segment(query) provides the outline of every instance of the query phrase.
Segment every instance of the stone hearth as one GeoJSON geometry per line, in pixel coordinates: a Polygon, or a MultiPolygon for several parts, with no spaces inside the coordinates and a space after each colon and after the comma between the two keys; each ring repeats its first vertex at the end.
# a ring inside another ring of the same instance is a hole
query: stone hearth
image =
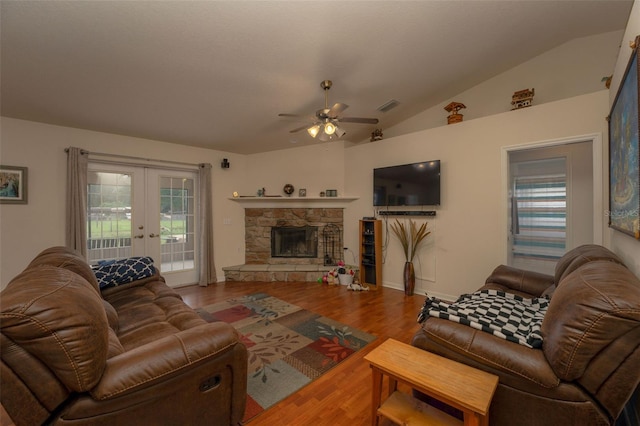
{"type": "Polygon", "coordinates": [[[332,270],[335,266],[311,265],[301,265],[287,264],[271,265],[265,264],[261,265],[255,264],[242,264],[223,268],[225,276],[225,281],[232,282],[244,281],[279,282],[315,282],[326,271],[332,270]]]}
{"type": "Polygon", "coordinates": [[[328,250],[336,253],[333,260],[337,261],[343,257],[343,208],[245,208],[245,264],[232,266],[223,268],[226,281],[316,281],[323,273],[335,267],[334,265],[325,265],[325,256],[328,250]],[[290,257],[271,257],[271,227],[318,227],[318,241],[317,256],[300,258],[290,257]],[[330,247],[324,247],[328,240],[323,237],[323,231],[328,224],[338,230],[338,240],[332,241],[330,247]]]}

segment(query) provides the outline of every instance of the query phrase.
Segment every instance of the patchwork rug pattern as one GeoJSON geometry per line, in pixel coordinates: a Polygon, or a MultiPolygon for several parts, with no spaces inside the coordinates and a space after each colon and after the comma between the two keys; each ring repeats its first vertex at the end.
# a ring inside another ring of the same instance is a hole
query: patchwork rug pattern
{"type": "Polygon", "coordinates": [[[209,322],[223,321],[230,324],[239,331],[249,352],[247,409],[244,418],[244,423],[309,383],[375,339],[375,336],[293,305],[264,293],[260,293],[227,300],[198,309],[198,313],[209,322]]]}

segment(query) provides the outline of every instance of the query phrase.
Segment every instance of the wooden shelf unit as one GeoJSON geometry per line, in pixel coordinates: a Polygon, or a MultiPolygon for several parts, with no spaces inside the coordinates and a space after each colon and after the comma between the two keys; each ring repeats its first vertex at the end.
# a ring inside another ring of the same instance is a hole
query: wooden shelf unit
{"type": "Polygon", "coordinates": [[[362,219],[359,225],[359,237],[360,281],[362,285],[366,285],[372,289],[379,289],[382,285],[382,224],[381,220],[366,220],[362,219]]]}

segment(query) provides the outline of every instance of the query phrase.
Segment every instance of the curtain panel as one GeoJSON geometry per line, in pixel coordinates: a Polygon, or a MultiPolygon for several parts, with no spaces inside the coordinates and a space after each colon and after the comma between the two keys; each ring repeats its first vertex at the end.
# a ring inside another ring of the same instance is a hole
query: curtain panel
{"type": "Polygon", "coordinates": [[[207,163],[199,164],[199,215],[198,215],[200,234],[199,265],[199,285],[204,286],[217,281],[214,259],[213,238],[212,192],[211,171],[213,166],[207,163]]]}
{"type": "Polygon", "coordinates": [[[65,222],[66,236],[66,246],[80,252],[85,258],[87,255],[87,232],[86,228],[87,216],[87,185],[88,163],[88,154],[80,148],[71,147],[67,149],[67,176],[66,187],[67,201],[65,222]]]}

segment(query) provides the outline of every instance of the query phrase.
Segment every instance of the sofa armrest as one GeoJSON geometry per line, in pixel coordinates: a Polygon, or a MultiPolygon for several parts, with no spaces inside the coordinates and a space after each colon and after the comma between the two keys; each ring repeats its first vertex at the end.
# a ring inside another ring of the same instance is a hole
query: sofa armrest
{"type": "Polygon", "coordinates": [[[485,285],[495,284],[523,293],[527,293],[534,297],[540,297],[550,286],[554,285],[554,277],[550,275],[520,269],[505,265],[500,265],[494,269],[490,276],[486,280],[485,285]]]}
{"type": "Polygon", "coordinates": [[[523,391],[550,396],[560,385],[560,381],[546,360],[543,351],[539,349],[533,349],[500,338],[468,326],[444,319],[430,317],[416,333],[412,340],[412,345],[436,354],[499,376],[500,383],[523,391]]]}
{"type": "Polygon", "coordinates": [[[238,425],[243,417],[247,398],[247,349],[239,339],[237,333],[230,325],[221,322],[203,324],[154,341],[110,358],[99,383],[91,392],[77,395],[58,411],[50,424],[130,424],[135,422],[149,424],[194,424],[238,425]]]}
{"type": "MultiPolygon", "coordinates": [[[[100,382],[91,391],[92,397],[98,401],[121,396],[155,384],[164,380],[168,380],[188,369],[195,366],[215,359],[222,354],[231,350],[236,345],[243,345],[239,341],[237,333],[230,325],[221,322],[204,324],[149,343],[116,356],[109,359],[100,382]]],[[[246,361],[242,368],[246,368],[246,361]]]]}

